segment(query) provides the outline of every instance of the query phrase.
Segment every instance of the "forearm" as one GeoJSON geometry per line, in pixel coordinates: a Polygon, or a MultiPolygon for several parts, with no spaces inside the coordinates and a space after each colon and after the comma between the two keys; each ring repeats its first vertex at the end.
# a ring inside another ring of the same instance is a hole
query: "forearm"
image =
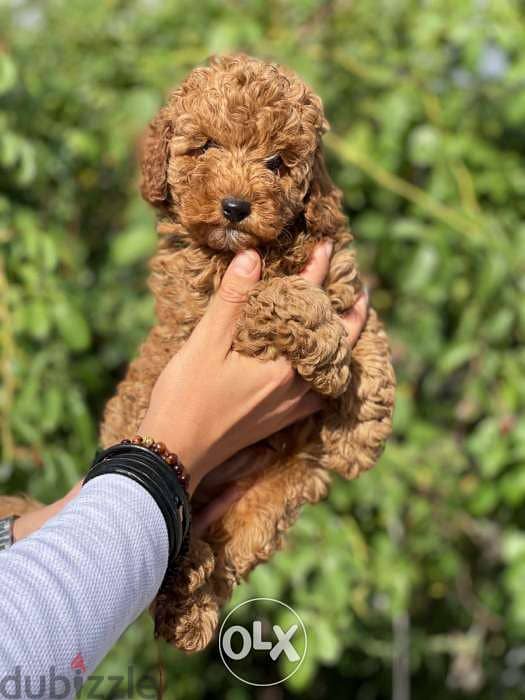
{"type": "Polygon", "coordinates": [[[0,565],[2,593],[0,597],[0,681],[20,666],[22,677],[34,678],[38,688],[38,676],[47,676],[51,667],[55,666],[55,672],[73,680],[75,673],[69,664],[80,653],[88,674],[93,671],[124,631],[151,602],[159,589],[168,562],[168,539],[165,521],[153,498],[139,485],[124,476],[105,475],[93,479],[61,513],[47,522],[41,529],[0,555],[0,565]]]}

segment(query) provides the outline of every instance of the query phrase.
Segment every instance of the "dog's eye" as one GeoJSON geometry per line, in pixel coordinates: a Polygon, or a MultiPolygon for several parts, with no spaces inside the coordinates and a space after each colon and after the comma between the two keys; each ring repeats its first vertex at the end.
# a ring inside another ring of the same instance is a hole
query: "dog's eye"
{"type": "Polygon", "coordinates": [[[190,155],[200,155],[207,151],[210,148],[216,148],[220,146],[212,139],[208,139],[203,145],[197,148],[192,149],[189,152],[190,155]]]}
{"type": "Polygon", "coordinates": [[[285,173],[285,166],[283,161],[280,155],[276,155],[271,157],[265,161],[266,167],[273,172],[281,176],[285,173]]]}
{"type": "Polygon", "coordinates": [[[201,148],[202,152],[204,152],[210,148],[218,147],[218,145],[214,140],[210,139],[209,138],[201,148]]]}

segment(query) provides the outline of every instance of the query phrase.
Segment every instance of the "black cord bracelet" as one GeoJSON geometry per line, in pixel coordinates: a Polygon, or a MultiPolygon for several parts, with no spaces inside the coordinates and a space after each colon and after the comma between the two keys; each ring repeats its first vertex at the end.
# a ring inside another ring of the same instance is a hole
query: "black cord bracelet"
{"type": "Polygon", "coordinates": [[[191,509],[186,488],[188,481],[178,460],[175,467],[173,462],[169,463],[157,452],[134,441],[134,442],[127,441],[98,452],[84,480],[83,485],[97,476],[113,473],[123,475],[133,480],[147,490],[156,502],[165,520],[168,533],[169,549],[168,571],[178,557],[186,553],[188,547],[191,523],[191,509]]]}
{"type": "Polygon", "coordinates": [[[121,455],[103,461],[92,468],[86,477],[84,483],[100,475],[111,473],[121,474],[137,482],[151,494],[162,513],[167,526],[170,560],[179,552],[182,542],[182,533],[180,509],[180,502],[169,503],[166,496],[166,484],[156,478],[155,470],[141,460],[137,462],[130,456],[121,455]]]}
{"type": "MultiPolygon", "coordinates": [[[[150,449],[137,444],[131,444],[127,442],[123,442],[106,449],[98,454],[98,460],[117,456],[121,458],[130,454],[139,455],[143,463],[152,465],[157,470],[159,463],[159,455],[151,451],[150,449]]],[[[183,508],[183,539],[184,541],[187,537],[191,523],[191,510],[189,506],[189,497],[186,488],[187,479],[182,481],[180,476],[180,472],[176,471],[168,464],[168,470],[163,469],[164,475],[169,479],[171,488],[178,495],[183,508]]],[[[160,459],[163,467],[167,466],[161,455],[160,459]]]]}

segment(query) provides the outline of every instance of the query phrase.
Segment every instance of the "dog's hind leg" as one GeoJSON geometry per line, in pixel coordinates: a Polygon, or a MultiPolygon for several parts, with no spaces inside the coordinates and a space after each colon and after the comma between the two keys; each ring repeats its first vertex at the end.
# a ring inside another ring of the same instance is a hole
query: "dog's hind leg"
{"type": "Polygon", "coordinates": [[[305,453],[278,462],[258,475],[257,479],[239,501],[235,503],[220,521],[212,526],[205,537],[215,553],[216,566],[211,578],[217,597],[221,604],[229,598],[234,588],[256,565],[269,559],[275,551],[283,546],[284,536],[299,515],[300,509],[305,503],[316,503],[326,495],[330,478],[326,471],[318,466],[317,459],[305,453]]]}
{"type": "Polygon", "coordinates": [[[160,636],[187,652],[202,650],[209,642],[218,625],[220,608],[230,597],[235,587],[258,564],[269,559],[275,550],[282,546],[284,534],[296,518],[303,503],[315,503],[325,495],[330,477],[325,470],[317,466],[317,461],[309,456],[304,455],[276,463],[261,473],[239,501],[234,504],[220,521],[213,524],[205,534],[206,542],[193,541],[188,557],[182,562],[171,584],[157,598],[152,609],[157,621],[157,630],[160,636]]]}

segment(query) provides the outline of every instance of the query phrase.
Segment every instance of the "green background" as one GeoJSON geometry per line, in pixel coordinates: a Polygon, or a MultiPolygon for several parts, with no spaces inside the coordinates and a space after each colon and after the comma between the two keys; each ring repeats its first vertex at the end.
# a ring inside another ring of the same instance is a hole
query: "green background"
{"type": "MultiPolygon", "coordinates": [[[[328,503],[306,509],[290,537],[289,546],[236,593],[235,602],[257,595],[281,598],[298,610],[309,632],[309,650],[300,671],[285,684],[266,690],[240,685],[222,666],[215,646],[191,658],[162,647],[170,698],[338,698],[407,700],[409,680],[414,698],[522,698],[525,685],[525,431],[524,414],[525,324],[525,13],[522,3],[503,0],[399,0],[321,1],[51,0],[4,2],[0,2],[0,399],[1,441],[0,485],[3,492],[25,489],[45,501],[63,494],[85,470],[93,454],[100,411],[152,321],[152,304],[145,284],[147,261],[155,246],[153,215],[137,194],[136,143],[141,130],[172,87],[209,54],[241,50],[283,62],[297,70],[322,96],[333,131],[325,138],[331,171],[344,194],[363,269],[369,274],[374,304],[389,327],[399,383],[394,437],[377,468],[354,483],[335,482],[328,503]]],[[[104,673],[155,672],[158,651],[147,615],[130,629],[99,670],[104,673]]],[[[287,667],[254,669],[274,681],[287,667]]]]}

